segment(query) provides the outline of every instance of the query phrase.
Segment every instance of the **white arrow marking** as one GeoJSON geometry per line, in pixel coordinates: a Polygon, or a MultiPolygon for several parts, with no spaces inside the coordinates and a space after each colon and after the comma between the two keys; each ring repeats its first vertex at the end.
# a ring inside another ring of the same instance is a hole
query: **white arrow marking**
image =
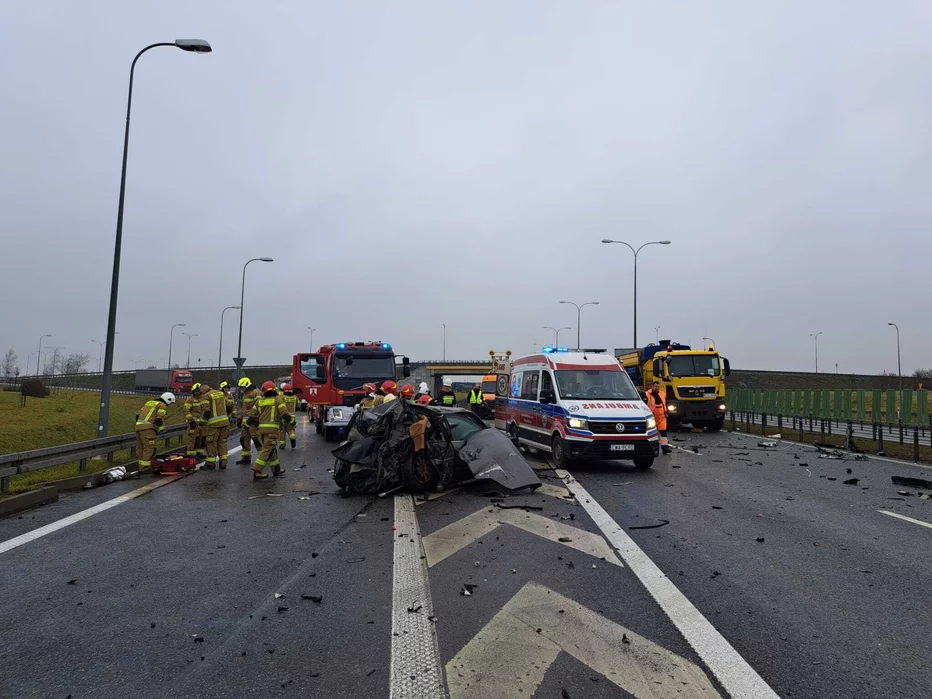
{"type": "Polygon", "coordinates": [[[680,699],[698,697],[720,697],[701,668],[689,661],[555,592],[535,583],[527,583],[496,615],[445,667],[451,699],[508,699],[519,696],[532,696],[541,683],[548,669],[562,651],[569,654],[622,689],[641,699],[680,699]]]}
{"type": "Polygon", "coordinates": [[[577,550],[597,558],[604,558],[607,563],[623,566],[611,548],[601,536],[531,513],[515,509],[488,508],[469,515],[423,538],[423,542],[429,568],[433,566],[504,524],[508,524],[551,541],[577,550]],[[569,542],[560,542],[559,538],[570,538],[569,542]]]}

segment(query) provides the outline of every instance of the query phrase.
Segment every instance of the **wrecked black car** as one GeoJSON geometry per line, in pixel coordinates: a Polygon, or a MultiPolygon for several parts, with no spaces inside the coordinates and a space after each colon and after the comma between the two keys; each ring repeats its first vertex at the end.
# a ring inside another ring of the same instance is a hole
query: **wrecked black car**
{"type": "Polygon", "coordinates": [[[414,492],[434,491],[459,483],[488,479],[509,490],[534,489],[540,485],[539,479],[518,450],[504,434],[488,426],[474,414],[464,409],[421,405],[398,399],[354,414],[349,426],[347,441],[332,452],[336,458],[334,480],[342,490],[358,494],[382,493],[397,487],[404,487],[414,492]]]}

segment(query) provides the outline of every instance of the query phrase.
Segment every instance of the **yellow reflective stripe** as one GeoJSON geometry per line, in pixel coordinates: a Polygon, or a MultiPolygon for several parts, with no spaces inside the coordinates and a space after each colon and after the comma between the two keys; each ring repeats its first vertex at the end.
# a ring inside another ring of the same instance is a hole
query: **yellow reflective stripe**
{"type": "Polygon", "coordinates": [[[280,427],[279,423],[260,423],[259,427],[262,428],[270,428],[279,429],[280,427]]]}

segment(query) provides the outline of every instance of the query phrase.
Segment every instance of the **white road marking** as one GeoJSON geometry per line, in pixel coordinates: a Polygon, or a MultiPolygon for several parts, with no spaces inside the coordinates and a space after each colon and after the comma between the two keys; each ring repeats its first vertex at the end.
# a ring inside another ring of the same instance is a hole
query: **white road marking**
{"type": "Polygon", "coordinates": [[[534,695],[549,668],[561,652],[565,652],[635,697],[646,699],[678,699],[720,696],[701,668],[672,652],[539,584],[528,583],[511,599],[481,631],[468,642],[446,666],[451,699],[509,699],[513,697],[534,695]]]}
{"type": "Polygon", "coordinates": [[[622,565],[611,548],[601,536],[536,514],[515,509],[485,508],[448,525],[425,537],[423,541],[428,566],[432,567],[457,552],[501,526],[507,524],[597,558],[604,558],[605,562],[620,566],[622,565]],[[570,541],[558,541],[562,538],[570,541]]]}
{"type": "Polygon", "coordinates": [[[392,623],[390,694],[391,699],[444,699],[445,695],[442,667],[434,624],[429,618],[433,615],[427,569],[412,496],[408,494],[395,496],[395,522],[393,560],[392,623]]]}
{"type": "Polygon", "coordinates": [[[733,699],[762,699],[779,697],[775,692],[668,578],[571,474],[558,468],[557,473],[607,538],[683,636],[720,682],[733,699]]]}
{"type": "Polygon", "coordinates": [[[906,521],[925,527],[932,529],[932,524],[900,514],[894,512],[883,510],[878,510],[880,513],[906,521]]]}
{"type": "MultiPolygon", "coordinates": [[[[97,514],[141,496],[188,475],[194,471],[189,471],[174,475],[168,476],[140,488],[71,515],[62,519],[21,535],[0,543],[0,554],[40,538],[97,514]]],[[[242,447],[229,448],[228,455],[240,451],[242,447]]]]}

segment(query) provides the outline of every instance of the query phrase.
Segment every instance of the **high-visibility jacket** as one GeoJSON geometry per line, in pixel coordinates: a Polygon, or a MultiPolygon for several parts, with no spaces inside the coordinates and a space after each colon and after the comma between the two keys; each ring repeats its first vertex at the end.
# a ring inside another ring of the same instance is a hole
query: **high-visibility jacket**
{"type": "Polygon", "coordinates": [[[297,409],[298,397],[293,394],[285,393],[282,397],[286,407],[286,409],[291,416],[295,416],[297,409]]]}
{"type": "Polygon", "coordinates": [[[186,422],[190,422],[192,421],[199,422],[203,413],[204,408],[204,404],[199,396],[195,396],[192,394],[185,400],[183,405],[184,409],[184,417],[186,422]]]}
{"type": "Polygon", "coordinates": [[[477,405],[482,404],[484,400],[484,396],[482,390],[473,388],[469,394],[469,405],[477,405]]]}
{"type": "Polygon", "coordinates": [[[647,404],[653,415],[656,421],[657,429],[663,431],[667,429],[667,415],[665,397],[661,391],[656,394],[652,391],[647,392],[647,404]]]}
{"type": "Polygon", "coordinates": [[[444,391],[440,394],[438,402],[442,405],[447,406],[451,406],[455,405],[456,401],[455,393],[451,390],[450,392],[444,391]]]}
{"type": "Polygon", "coordinates": [[[166,404],[157,398],[146,402],[136,417],[135,431],[141,431],[151,429],[155,429],[160,432],[164,431],[164,421],[167,416],[166,404]]]}
{"type": "Polygon", "coordinates": [[[208,425],[219,425],[225,423],[229,423],[229,415],[233,412],[232,404],[228,402],[226,394],[223,391],[214,389],[208,389],[208,393],[203,397],[204,409],[203,416],[209,416],[206,421],[208,425]]]}
{"type": "Polygon", "coordinates": [[[265,428],[278,430],[282,423],[289,424],[292,416],[288,411],[283,399],[277,394],[270,396],[263,396],[257,399],[253,405],[250,415],[254,422],[259,421],[257,426],[260,430],[265,428]]]}
{"type": "Polygon", "coordinates": [[[249,416],[256,401],[260,396],[259,390],[252,388],[245,392],[242,399],[240,418],[244,420],[249,416]]]}
{"type": "Polygon", "coordinates": [[[359,402],[360,410],[368,409],[373,407],[377,404],[376,401],[377,396],[366,396],[359,402]]]}

